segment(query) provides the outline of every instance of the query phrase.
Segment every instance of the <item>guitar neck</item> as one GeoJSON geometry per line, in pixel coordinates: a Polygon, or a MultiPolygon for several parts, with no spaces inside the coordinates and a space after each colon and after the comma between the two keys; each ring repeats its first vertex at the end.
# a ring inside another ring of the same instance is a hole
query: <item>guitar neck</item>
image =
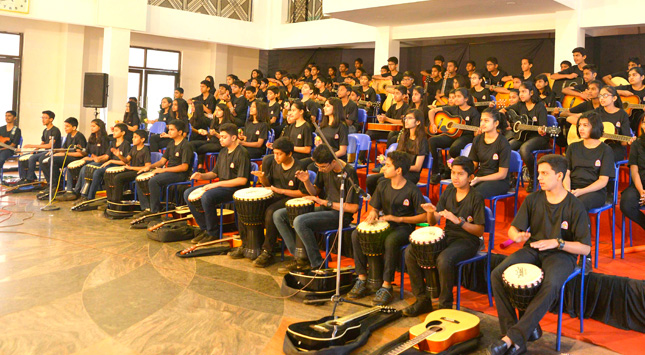
{"type": "Polygon", "coordinates": [[[537,132],[543,126],[538,126],[522,124],[518,124],[517,126],[518,130],[525,131],[535,131],[537,132]]]}
{"type": "Polygon", "coordinates": [[[612,140],[624,142],[629,142],[632,138],[633,137],[623,135],[613,134],[608,133],[604,133],[602,137],[609,140],[612,140]]]}
{"type": "Polygon", "coordinates": [[[477,107],[484,106],[489,106],[491,102],[495,102],[493,101],[482,101],[480,102],[476,102],[473,104],[477,107]]]}
{"type": "Polygon", "coordinates": [[[328,321],[327,323],[330,325],[342,325],[363,317],[380,311],[382,307],[374,307],[364,310],[360,311],[356,313],[343,317],[328,321]]]}
{"type": "Polygon", "coordinates": [[[454,124],[454,123],[449,126],[451,128],[455,128],[463,130],[471,131],[475,132],[479,130],[479,127],[475,126],[466,125],[462,124],[454,124]]]}
{"type": "Polygon", "coordinates": [[[400,354],[425,340],[427,338],[437,332],[433,327],[422,333],[416,337],[398,346],[385,354],[386,355],[396,355],[400,354]]]}
{"type": "Polygon", "coordinates": [[[636,109],[645,109],[645,104],[629,104],[628,103],[627,108],[636,109]]]}
{"type": "Polygon", "coordinates": [[[360,100],[359,99],[358,104],[363,105],[367,105],[368,103],[373,105],[374,106],[378,106],[379,103],[378,102],[374,102],[365,100],[360,100]]]}
{"type": "Polygon", "coordinates": [[[569,108],[564,107],[560,108],[556,107],[548,107],[546,108],[547,112],[554,112],[556,109],[561,112],[568,112],[569,110],[569,108]]]}

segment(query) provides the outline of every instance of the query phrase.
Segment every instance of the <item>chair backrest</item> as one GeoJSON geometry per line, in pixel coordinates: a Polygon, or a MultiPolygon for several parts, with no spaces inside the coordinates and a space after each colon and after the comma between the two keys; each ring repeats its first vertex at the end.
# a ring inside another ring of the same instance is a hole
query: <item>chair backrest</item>
{"type": "Polygon", "coordinates": [[[159,152],[151,152],[151,163],[153,164],[157,162],[162,159],[163,154],[159,152]]]}
{"type": "Polygon", "coordinates": [[[562,105],[560,101],[556,101],[556,107],[561,108],[562,108],[562,105]]]}
{"type": "Polygon", "coordinates": [[[316,179],[317,175],[317,173],[313,171],[309,170],[308,171],[309,175],[309,179],[312,185],[313,185],[316,179]]]}
{"type": "Polygon", "coordinates": [[[429,197],[425,195],[423,195],[425,203],[431,203],[431,201],[429,197]]]}
{"type": "Polygon", "coordinates": [[[490,95],[490,101],[496,102],[496,97],[494,95],[490,95]]]}
{"type": "Polygon", "coordinates": [[[282,125],[283,123],[283,115],[282,111],[280,111],[279,116],[279,125],[282,125]]]}
{"type": "Polygon", "coordinates": [[[554,126],[558,126],[558,124],[557,120],[554,115],[547,114],[547,126],[553,127],[554,126]]]}
{"type": "Polygon", "coordinates": [[[166,127],[166,123],[161,121],[156,121],[158,122],[153,123],[149,130],[150,134],[160,134],[165,132],[166,127]]]}
{"type": "Polygon", "coordinates": [[[511,151],[511,155],[509,167],[509,173],[521,173],[522,167],[523,162],[522,161],[521,155],[516,151],[511,151]]]}
{"type": "Polygon", "coordinates": [[[430,173],[430,171],[432,168],[432,166],[433,158],[431,153],[430,153],[425,157],[423,167],[430,170],[427,172],[430,173]]]}
{"type": "MultiPolygon", "coordinates": [[[[366,134],[359,133],[355,133],[353,134],[349,134],[350,137],[354,137],[357,141],[357,153],[360,151],[367,151],[370,149],[371,143],[371,138],[366,134]]],[[[348,151],[349,153],[349,149],[348,147],[348,151]]]]}
{"type": "Polygon", "coordinates": [[[197,172],[198,166],[199,165],[198,160],[198,155],[195,151],[193,154],[192,172],[193,174],[197,172]]]}
{"type": "Polygon", "coordinates": [[[468,157],[472,147],[472,143],[468,143],[461,151],[460,154],[461,156],[468,157]]]}
{"type": "Polygon", "coordinates": [[[396,150],[398,146],[398,143],[393,143],[387,148],[385,152],[385,156],[386,156],[391,152],[396,150]]]}
{"type": "Polygon", "coordinates": [[[302,99],[303,98],[303,94],[301,93],[299,93],[299,98],[302,99]]]}
{"type": "Polygon", "coordinates": [[[358,111],[358,115],[357,120],[362,126],[362,132],[364,132],[367,119],[367,111],[364,109],[360,109],[359,107],[358,111]]]}
{"type": "Polygon", "coordinates": [[[357,138],[351,135],[348,135],[348,140],[347,153],[350,154],[354,154],[354,153],[358,154],[358,150],[359,144],[358,146],[357,138]]]}
{"type": "Polygon", "coordinates": [[[188,138],[189,142],[192,134],[192,127],[190,123],[188,125],[187,140],[188,138]]]}
{"type": "Polygon", "coordinates": [[[317,117],[317,121],[319,124],[322,120],[323,114],[321,109],[318,109],[317,117]]]}
{"type": "Polygon", "coordinates": [[[312,152],[311,152],[313,155],[313,150],[315,149],[316,145],[315,143],[317,135],[315,132],[312,132],[312,152]]]}
{"type": "MultiPolygon", "coordinates": [[[[269,129],[268,132],[268,136],[267,143],[273,143],[275,140],[275,133],[274,129],[269,129]]],[[[269,154],[272,150],[270,148],[266,147],[266,149],[265,154],[269,154]]]]}
{"type": "MultiPolygon", "coordinates": [[[[251,162],[251,171],[258,171],[259,169],[258,164],[254,162],[251,162]]],[[[254,175],[251,175],[253,182],[253,187],[256,187],[258,179],[258,177],[254,175]]]]}
{"type": "Polygon", "coordinates": [[[495,224],[495,218],[492,213],[492,212],[489,207],[485,207],[485,228],[484,232],[489,234],[489,243],[488,250],[490,253],[494,247],[495,224]]]}

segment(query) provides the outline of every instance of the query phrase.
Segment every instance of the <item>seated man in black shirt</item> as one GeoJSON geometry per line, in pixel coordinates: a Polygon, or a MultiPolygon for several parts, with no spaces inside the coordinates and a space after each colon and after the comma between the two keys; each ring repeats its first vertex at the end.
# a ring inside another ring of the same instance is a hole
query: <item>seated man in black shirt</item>
{"type": "MultiPolygon", "coordinates": [[[[43,131],[40,144],[29,144],[23,145],[22,149],[41,149],[43,150],[31,154],[27,162],[19,162],[19,169],[20,183],[29,183],[37,180],[35,172],[37,162],[41,166],[42,162],[47,156],[47,152],[51,147],[51,142],[53,139],[53,148],[56,149],[61,147],[61,133],[59,129],[53,125],[53,121],[56,115],[51,111],[42,111],[42,124],[47,127],[43,131]]],[[[18,149],[15,153],[19,153],[18,149]]]]}
{"type": "Polygon", "coordinates": [[[372,208],[363,222],[372,223],[378,220],[389,222],[390,230],[384,241],[384,270],[382,275],[374,275],[380,279],[373,285],[368,285],[367,274],[368,259],[364,253],[356,229],[352,234],[353,255],[358,279],[348,295],[349,298],[361,298],[372,292],[376,291],[376,296],[372,302],[373,305],[386,305],[390,303],[393,297],[392,283],[398,262],[401,247],[409,242],[408,237],[414,230],[417,223],[422,223],[425,219],[425,214],[420,205],[425,202],[423,196],[416,184],[411,182],[404,177],[410,167],[410,159],[404,151],[394,151],[388,154],[382,171],[386,179],[380,182],[369,203],[372,208]],[[368,289],[371,287],[381,287],[377,289],[368,289]],[[379,210],[384,215],[379,217],[379,210]]]}
{"type": "Polygon", "coordinates": [[[352,90],[350,84],[343,83],[339,85],[337,94],[342,103],[344,111],[343,117],[348,128],[349,134],[358,133],[362,133],[362,124],[358,120],[358,105],[354,102],[350,100],[350,95],[352,90]]]}
{"type": "Polygon", "coordinates": [[[244,94],[244,83],[240,80],[236,80],[230,87],[233,95],[231,98],[232,107],[231,108],[231,112],[234,117],[235,122],[238,127],[243,127],[245,123],[247,118],[248,106],[248,102],[244,94]]]}
{"type": "MultiPolygon", "coordinates": [[[[70,117],[65,120],[64,129],[67,134],[63,148],[70,150],[67,152],[62,152],[54,153],[53,166],[53,186],[52,190],[55,191],[58,187],[61,170],[74,161],[83,158],[83,151],[87,145],[87,141],[85,137],[82,133],[77,131],[78,121],[75,117],[70,117]]],[[[49,182],[49,174],[50,168],[49,164],[50,160],[43,164],[43,170],[48,173],[44,175],[49,182]]],[[[58,200],[65,201],[68,196],[74,194],[65,194],[58,200]]],[[[70,189],[73,186],[71,176],[67,179],[70,189]]]]}
{"type": "Polygon", "coordinates": [[[582,202],[564,188],[563,182],[567,169],[567,163],[564,157],[556,155],[544,155],[538,162],[538,179],[542,189],[527,196],[515,217],[508,232],[508,237],[517,243],[524,243],[523,248],[505,258],[503,262],[495,268],[491,274],[491,283],[499,318],[501,333],[505,336],[489,346],[487,352],[493,355],[526,353],[527,342],[537,340],[542,332],[538,324],[559,296],[559,291],[565,281],[574,270],[578,256],[591,253],[589,218],[582,202]],[[540,288],[519,320],[516,312],[510,301],[502,279],[503,272],[509,267],[519,263],[527,263],[539,266],[545,274],[540,288]]]}
{"type": "MultiPolygon", "coordinates": [[[[160,212],[161,206],[161,199],[160,192],[162,188],[172,183],[183,182],[188,179],[194,158],[194,153],[192,147],[184,136],[188,129],[187,125],[183,121],[177,120],[172,120],[168,126],[168,135],[172,140],[168,145],[161,159],[157,162],[140,170],[138,174],[153,170],[155,175],[148,180],[148,184],[150,195],[146,196],[142,194],[138,195],[143,211],[134,216],[136,219],[151,214],[160,212]]],[[[140,182],[137,182],[137,187],[140,192],[140,182]]]]}
{"type": "MultiPolygon", "coordinates": [[[[321,205],[312,212],[297,216],[294,221],[294,228],[291,228],[286,209],[281,209],[275,212],[273,216],[277,228],[290,252],[295,256],[295,231],[304,244],[309,260],[310,265],[304,263],[299,259],[295,261],[290,261],[277,270],[281,273],[287,273],[297,270],[303,271],[320,267],[323,263],[323,259],[320,253],[315,233],[337,228],[339,223],[340,197],[340,187],[342,180],[342,175],[346,174],[354,182],[359,181],[356,172],[350,164],[339,163],[326,145],[320,145],[315,149],[312,157],[319,170],[313,185],[309,179],[309,173],[305,171],[298,171],[295,176],[305,184],[307,191],[311,196],[305,197],[321,205]]],[[[358,194],[346,184],[346,198],[344,202],[343,227],[347,226],[352,222],[353,216],[358,210],[358,194]]]]}
{"type": "Polygon", "coordinates": [[[641,67],[640,60],[637,56],[628,58],[627,69],[626,71],[622,71],[611,74],[606,75],[602,77],[602,81],[607,85],[612,86],[621,86],[616,84],[612,80],[612,78],[621,78],[627,81],[629,76],[629,71],[633,68],[637,67],[641,67]]]}
{"type": "Polygon", "coordinates": [[[383,74],[383,67],[381,71],[382,73],[381,75],[374,75],[372,79],[383,80],[391,80],[393,85],[400,85],[403,77],[403,74],[398,70],[398,66],[399,62],[397,57],[390,57],[387,61],[387,69],[390,71],[383,74]]]}
{"type": "MultiPolygon", "coordinates": [[[[250,175],[250,158],[246,148],[240,145],[237,134],[237,127],[231,123],[226,123],[220,126],[220,143],[222,147],[212,171],[207,173],[195,173],[190,178],[196,180],[208,180],[219,179],[219,181],[205,185],[191,187],[184,192],[184,198],[202,232],[191,241],[192,243],[205,242],[219,238],[219,225],[218,207],[221,203],[230,202],[234,193],[238,190],[248,186],[250,175]],[[201,202],[204,212],[200,213],[188,200],[190,193],[199,187],[203,187],[206,191],[201,198],[201,202]]],[[[231,252],[235,254],[242,252],[242,247],[231,252]]]]}
{"type": "Polygon", "coordinates": [[[583,68],[587,65],[585,61],[587,56],[585,48],[581,47],[577,47],[572,50],[573,58],[575,65],[567,67],[569,68],[564,69],[557,73],[551,74],[550,79],[554,80],[565,79],[574,79],[583,76],[583,68]]]}
{"type": "Polygon", "coordinates": [[[206,115],[210,115],[214,112],[215,106],[215,99],[213,95],[210,91],[213,84],[206,80],[205,80],[200,83],[200,90],[201,94],[193,98],[192,97],[192,101],[199,102],[203,103],[203,110],[206,115]]]}
{"type": "Polygon", "coordinates": [[[456,277],[456,264],[473,257],[482,246],[485,223],[485,205],[483,197],[474,189],[470,185],[474,177],[474,163],[467,157],[459,156],[452,162],[452,183],[441,195],[436,207],[430,203],[423,204],[422,208],[427,212],[427,221],[429,225],[436,225],[443,216],[446,220],[444,231],[447,247],[437,257],[436,264],[439,275],[439,285],[432,285],[430,278],[419,265],[416,255],[412,252],[410,247],[406,248],[405,257],[406,267],[411,283],[412,290],[417,300],[414,304],[403,310],[404,316],[415,316],[432,311],[431,296],[428,291],[429,286],[439,290],[439,309],[452,309],[453,301],[453,288],[456,277]]]}
{"type": "Polygon", "coordinates": [[[125,185],[134,181],[137,175],[138,171],[144,168],[149,168],[151,164],[151,156],[149,147],[144,144],[148,136],[147,132],[143,130],[136,130],[133,135],[133,145],[126,155],[122,154],[121,150],[114,148],[110,149],[114,159],[110,160],[109,163],[111,164],[124,166],[125,171],[116,175],[115,180],[114,195],[117,196],[122,197],[125,185]]]}
{"type": "Polygon", "coordinates": [[[366,108],[368,116],[372,116],[376,114],[374,104],[372,103],[377,102],[377,95],[374,89],[370,85],[371,75],[364,73],[360,78],[360,86],[354,89],[359,95],[360,93],[359,100],[367,101],[365,107],[359,107],[362,108],[366,108]]]}
{"type": "MultiPolygon", "coordinates": [[[[15,116],[17,115],[15,111],[6,111],[5,118],[6,124],[7,125],[0,127],[0,142],[15,148],[20,144],[21,138],[21,130],[14,124],[17,117],[15,116]]],[[[6,148],[0,148],[0,167],[2,167],[8,158],[14,155],[14,150],[6,148]]]]}
{"type": "Polygon", "coordinates": [[[582,84],[576,85],[572,87],[566,87],[562,89],[562,95],[568,95],[582,98],[584,100],[590,100],[591,98],[588,92],[587,93],[588,85],[590,82],[595,80],[597,75],[597,66],[590,64],[583,66],[583,78],[584,82],[582,84]]]}
{"type": "Polygon", "coordinates": [[[489,87],[503,86],[504,82],[501,79],[509,75],[505,71],[499,68],[498,61],[496,57],[489,57],[486,61],[486,67],[487,71],[484,75],[487,84],[492,92],[493,89],[489,87]]]}
{"type": "MultiPolygon", "coordinates": [[[[404,100],[405,95],[407,95],[407,89],[402,85],[398,85],[394,88],[393,97],[394,101],[388,109],[386,113],[377,116],[378,122],[381,123],[396,124],[402,126],[402,122],[405,115],[409,109],[409,105],[404,100]]],[[[392,140],[396,141],[396,136],[398,136],[399,131],[389,131],[391,132],[376,130],[369,130],[365,133],[370,137],[371,141],[382,139],[392,140]]],[[[372,171],[375,172],[379,172],[382,165],[378,164],[372,171]]],[[[361,152],[360,160],[365,161],[364,152],[361,152]]]]}
{"type": "MultiPolygon", "coordinates": [[[[278,210],[284,208],[287,201],[293,198],[303,197],[307,192],[303,182],[295,177],[295,173],[307,169],[300,161],[293,158],[294,144],[288,138],[284,137],[276,140],[273,144],[273,154],[265,156],[262,162],[262,170],[251,172],[251,174],[257,176],[263,187],[270,188],[274,193],[272,199],[268,202],[268,206],[264,213],[264,225],[266,229],[266,235],[262,247],[263,251],[253,262],[254,267],[266,267],[272,263],[273,253],[277,238],[279,234],[273,219],[274,213],[278,210]]],[[[239,255],[243,258],[243,252],[239,255]]]]}

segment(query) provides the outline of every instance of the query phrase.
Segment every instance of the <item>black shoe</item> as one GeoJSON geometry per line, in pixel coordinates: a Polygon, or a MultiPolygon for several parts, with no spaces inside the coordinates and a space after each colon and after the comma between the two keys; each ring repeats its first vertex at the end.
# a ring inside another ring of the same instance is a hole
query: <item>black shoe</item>
{"type": "Polygon", "coordinates": [[[73,201],[77,200],[80,196],[80,195],[74,192],[69,192],[57,198],[58,201],[73,201]]]}
{"type": "Polygon", "coordinates": [[[534,184],[533,180],[530,180],[526,181],[526,190],[528,193],[532,193],[534,190],[534,184]]]}
{"type": "Polygon", "coordinates": [[[253,266],[256,267],[260,268],[264,268],[272,264],[273,259],[273,255],[269,252],[265,250],[263,250],[261,254],[253,261],[253,266]]]}
{"type": "Polygon", "coordinates": [[[207,233],[205,233],[206,235],[198,242],[201,243],[205,243],[213,241],[217,239],[218,239],[218,237],[214,237],[207,233]]]}
{"type": "Polygon", "coordinates": [[[296,260],[292,260],[285,263],[277,269],[278,273],[283,274],[287,274],[291,272],[297,271],[298,267],[296,260]]]}
{"type": "Polygon", "coordinates": [[[486,350],[486,354],[491,355],[502,355],[506,354],[508,350],[508,346],[507,345],[503,340],[499,339],[493,343],[488,346],[486,350]]]}
{"type": "Polygon", "coordinates": [[[197,244],[201,242],[202,240],[208,236],[208,234],[206,231],[202,230],[200,230],[200,231],[190,242],[193,244],[197,244]]]}
{"type": "Polygon", "coordinates": [[[379,163],[377,164],[376,164],[374,168],[371,171],[371,172],[376,173],[380,173],[380,171],[383,165],[379,163]]]}
{"type": "Polygon", "coordinates": [[[245,257],[244,254],[244,247],[242,246],[240,247],[234,248],[233,250],[228,253],[228,256],[233,259],[241,259],[245,257]]]}
{"type": "Polygon", "coordinates": [[[387,305],[392,302],[393,296],[393,288],[391,287],[388,288],[382,287],[376,292],[376,297],[372,300],[372,305],[375,306],[383,306],[387,305]]]}
{"type": "Polygon", "coordinates": [[[536,340],[540,339],[543,333],[541,328],[539,324],[538,325],[530,334],[527,340],[530,342],[536,341],[536,340]]]}
{"type": "Polygon", "coordinates": [[[347,295],[349,297],[347,298],[356,299],[362,298],[368,295],[369,291],[367,287],[367,282],[368,281],[364,280],[357,279],[353,287],[347,295]]]}
{"type": "Polygon", "coordinates": [[[148,209],[146,209],[138,213],[136,213],[133,217],[133,219],[138,219],[149,215],[153,213],[148,209]]]}
{"type": "Polygon", "coordinates": [[[451,177],[451,172],[452,171],[448,170],[443,172],[439,175],[441,175],[441,179],[450,179],[451,177]]]}
{"type": "Polygon", "coordinates": [[[441,175],[439,174],[432,174],[430,180],[430,184],[435,185],[440,183],[441,179],[441,175]]]}
{"type": "Polygon", "coordinates": [[[418,298],[415,303],[405,308],[402,312],[403,316],[410,317],[414,317],[418,316],[422,314],[429,313],[433,311],[432,301],[428,298],[418,298]]]}

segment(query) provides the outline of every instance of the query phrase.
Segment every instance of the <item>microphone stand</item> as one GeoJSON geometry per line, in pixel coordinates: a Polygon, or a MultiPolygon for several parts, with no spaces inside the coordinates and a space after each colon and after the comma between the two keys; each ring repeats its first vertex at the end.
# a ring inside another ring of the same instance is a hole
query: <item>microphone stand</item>
{"type": "Polygon", "coordinates": [[[49,190],[49,197],[48,195],[49,200],[48,204],[41,208],[42,211],[50,211],[59,210],[60,207],[52,205],[53,185],[53,175],[54,153],[54,144],[55,140],[54,140],[53,136],[50,136],[50,158],[49,156],[50,163],[50,167],[49,190]]]}
{"type": "Polygon", "coordinates": [[[315,120],[312,122],[323,143],[332,153],[337,164],[343,169],[340,190],[340,196],[339,221],[337,235],[338,239],[337,254],[336,286],[335,294],[330,299],[333,304],[333,307],[331,316],[334,317],[338,305],[343,302],[358,304],[369,308],[369,306],[359,303],[347,300],[341,297],[340,291],[342,248],[342,233],[344,221],[344,210],[345,188],[345,181],[348,180],[351,185],[351,189],[355,189],[359,194],[369,196],[348,176],[344,168],[346,163],[343,163],[335,154],[332,148],[315,120]]]}

